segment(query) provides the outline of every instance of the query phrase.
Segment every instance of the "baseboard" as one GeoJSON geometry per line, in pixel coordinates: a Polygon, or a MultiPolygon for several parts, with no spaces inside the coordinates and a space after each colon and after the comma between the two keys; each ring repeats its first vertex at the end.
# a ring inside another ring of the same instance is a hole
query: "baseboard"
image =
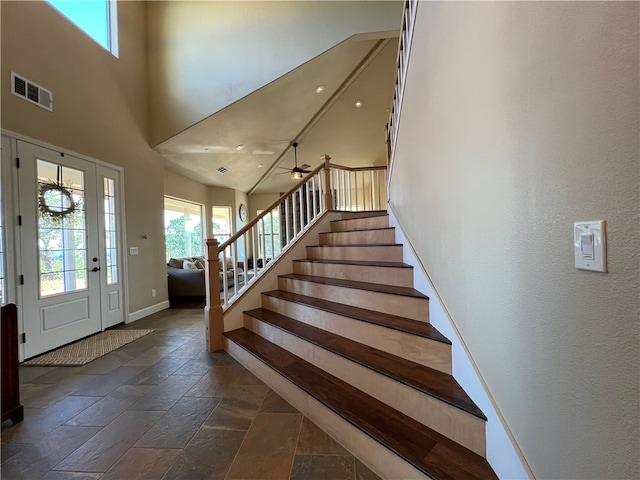
{"type": "Polygon", "coordinates": [[[129,313],[127,322],[125,323],[130,323],[138,320],[148,316],[166,309],[170,308],[170,304],[168,300],[134,312],[129,313]]]}

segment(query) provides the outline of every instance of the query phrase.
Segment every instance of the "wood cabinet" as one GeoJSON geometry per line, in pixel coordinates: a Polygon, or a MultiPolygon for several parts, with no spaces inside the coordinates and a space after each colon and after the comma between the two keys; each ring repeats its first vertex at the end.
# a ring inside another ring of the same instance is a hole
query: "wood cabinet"
{"type": "Polygon", "coordinates": [[[9,419],[15,424],[23,421],[23,407],[20,403],[19,395],[18,350],[17,309],[15,304],[9,304],[2,307],[0,320],[1,328],[0,334],[1,342],[1,407],[2,411],[1,418],[2,422],[9,419]]]}

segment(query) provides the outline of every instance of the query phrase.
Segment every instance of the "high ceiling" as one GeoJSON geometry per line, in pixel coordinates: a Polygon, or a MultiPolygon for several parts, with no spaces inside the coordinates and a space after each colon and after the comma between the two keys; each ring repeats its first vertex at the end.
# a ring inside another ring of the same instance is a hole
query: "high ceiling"
{"type": "Polygon", "coordinates": [[[295,166],[291,142],[298,141],[298,164],[318,165],[322,156],[327,153],[336,164],[351,166],[379,165],[386,163],[384,126],[388,119],[388,110],[392,100],[398,44],[397,32],[386,32],[379,34],[354,36],[258,90],[154,147],[164,156],[166,168],[208,185],[230,188],[249,193],[277,193],[289,190],[295,184],[288,172],[295,166]],[[224,166],[228,171],[223,174],[216,170],[224,166]],[[357,99],[363,103],[359,109],[354,106],[357,99]],[[325,87],[320,93],[315,92],[319,86],[325,87]]]}

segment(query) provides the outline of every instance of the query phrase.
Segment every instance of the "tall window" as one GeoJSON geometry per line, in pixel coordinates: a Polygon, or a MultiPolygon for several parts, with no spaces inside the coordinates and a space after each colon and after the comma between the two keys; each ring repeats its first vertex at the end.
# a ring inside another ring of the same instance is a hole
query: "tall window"
{"type": "Polygon", "coordinates": [[[107,285],[113,285],[118,283],[117,239],[116,206],[115,179],[103,177],[103,193],[105,224],[105,237],[106,259],[105,264],[107,285]]]}
{"type": "MultiPolygon", "coordinates": [[[[258,222],[259,240],[258,250],[259,252],[259,257],[267,259],[274,258],[274,254],[279,254],[281,250],[280,229],[280,221],[279,208],[274,209],[261,220],[258,222]]],[[[259,215],[264,211],[258,209],[257,214],[259,215]]]]}
{"type": "Polygon", "coordinates": [[[117,2],[114,0],[48,0],[48,2],[105,49],[110,51],[113,55],[118,56],[117,43],[117,2]]]}
{"type": "Polygon", "coordinates": [[[165,210],[164,210],[165,222],[166,259],[199,256],[203,255],[204,250],[203,245],[204,240],[203,233],[203,206],[199,204],[194,203],[170,197],[165,197],[165,210]]]}
{"type": "Polygon", "coordinates": [[[212,219],[213,233],[214,237],[218,242],[220,244],[229,239],[232,233],[231,214],[231,208],[227,206],[219,207],[214,206],[212,209],[212,219]]]}

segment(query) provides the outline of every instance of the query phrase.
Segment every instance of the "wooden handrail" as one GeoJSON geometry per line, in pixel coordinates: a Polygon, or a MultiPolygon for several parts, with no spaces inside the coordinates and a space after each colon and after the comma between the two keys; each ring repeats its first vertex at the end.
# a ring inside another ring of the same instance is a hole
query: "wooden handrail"
{"type": "MultiPolygon", "coordinates": [[[[355,188],[364,188],[364,182],[358,187],[357,177],[363,177],[364,172],[385,171],[387,166],[357,167],[340,166],[331,164],[329,155],[323,155],[323,162],[311,171],[289,190],[222,244],[213,239],[206,239],[205,271],[206,279],[206,298],[205,315],[207,346],[208,352],[223,349],[224,316],[225,308],[240,297],[245,290],[258,280],[268,267],[266,262],[276,259],[327,211],[337,208],[347,212],[352,207],[351,196],[352,187],[350,177],[355,177],[355,188]],[[260,250],[260,245],[266,252],[266,244],[258,223],[283,204],[287,205],[286,209],[285,235],[276,244],[273,237],[274,232],[270,232],[274,257],[266,260],[263,267],[258,260],[250,267],[246,254],[250,249],[255,256],[260,250]],[[232,257],[242,256],[238,246],[239,240],[248,234],[251,235],[249,246],[245,237],[245,260],[242,265],[234,260],[231,288],[228,281],[225,251],[230,248],[232,257]],[[345,188],[349,192],[347,205],[335,200],[345,188]],[[340,176],[349,178],[346,185],[344,180],[333,186],[333,171],[340,176]],[[262,236],[262,244],[256,244],[256,238],[262,236]],[[300,190],[306,185],[310,185],[306,193],[300,190]],[[224,273],[220,273],[221,253],[224,273]],[[299,191],[301,196],[298,202],[295,196],[299,191]],[[308,197],[313,187],[314,191],[312,198],[308,197]],[[304,201],[302,195],[306,197],[304,201]]],[[[378,182],[373,182],[372,174],[370,205],[372,212],[374,205],[374,184],[380,189],[379,174],[377,174],[378,182]]],[[[363,209],[359,207],[356,211],[367,211],[366,200],[363,209]]],[[[358,192],[354,195],[358,203],[358,192]]],[[[363,191],[364,199],[367,194],[363,191]]]]}
{"type": "Polygon", "coordinates": [[[305,176],[304,178],[288,191],[280,197],[268,207],[264,209],[262,213],[257,216],[243,227],[226,241],[219,246],[219,251],[223,251],[253,227],[263,218],[269,214],[272,210],[282,203],[282,199],[287,197],[299,189],[301,185],[308,181],[308,179],[315,175],[328,165],[330,157],[326,155],[323,157],[325,161],[319,165],[312,171],[305,176]]]}

